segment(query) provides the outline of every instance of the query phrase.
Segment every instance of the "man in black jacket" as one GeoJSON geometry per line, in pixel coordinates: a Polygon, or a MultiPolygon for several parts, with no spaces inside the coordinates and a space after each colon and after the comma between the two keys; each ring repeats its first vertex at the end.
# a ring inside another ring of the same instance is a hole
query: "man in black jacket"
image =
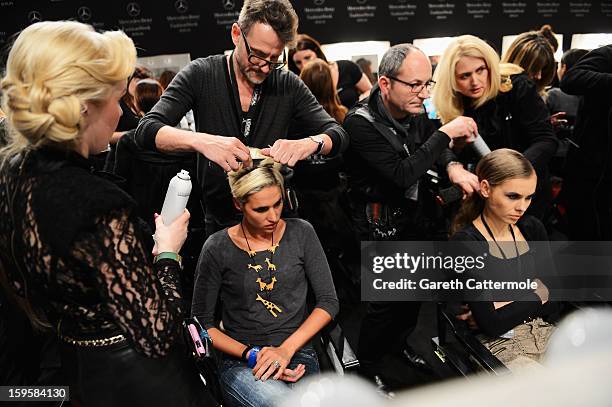
{"type": "MultiPolygon", "coordinates": [[[[447,232],[433,197],[428,195],[422,182],[423,177],[436,163],[444,172],[447,168],[451,179],[469,193],[478,188],[477,177],[450,161],[452,155],[448,147],[451,140],[474,136],[478,130],[472,118],[459,117],[437,130],[424,113],[423,102],[430,95],[432,69],[428,58],[417,48],[408,44],[400,44],[389,49],[381,60],[378,83],[372,90],[368,99],[349,112],[343,124],[352,142],[345,155],[353,206],[353,215],[362,240],[431,240],[443,238],[447,232]]],[[[426,363],[408,347],[406,340],[416,324],[420,307],[419,302],[370,302],[366,316],[362,322],[358,353],[365,373],[370,376],[379,375],[386,379],[385,357],[404,357],[413,365],[423,368],[426,363]]]]}
{"type": "Polygon", "coordinates": [[[579,95],[583,97],[579,107],[574,130],[574,139],[579,148],[571,146],[568,152],[566,174],[564,182],[564,195],[567,199],[567,210],[570,229],[570,239],[575,240],[612,240],[612,167],[611,163],[612,149],[612,130],[611,125],[612,109],[612,45],[608,45],[592,51],[583,57],[563,76],[560,86],[563,92],[573,95],[579,95]]]}
{"type": "Polygon", "coordinates": [[[198,176],[206,208],[207,235],[238,222],[237,214],[233,206],[225,172],[239,168],[239,162],[251,163],[247,146],[262,148],[263,153],[288,166],[313,154],[336,155],[346,148],[346,134],[340,125],[326,113],[300,79],[291,72],[280,69],[286,61],[285,48],[293,42],[297,31],[297,15],[288,0],[245,0],[238,22],[232,26],[231,34],[235,47],[231,56],[217,55],[195,60],[179,72],[154,108],[141,120],[135,135],[136,142],[145,149],[165,151],[198,151],[198,176]],[[197,132],[181,130],[174,127],[189,109],[194,111],[197,132]]]}

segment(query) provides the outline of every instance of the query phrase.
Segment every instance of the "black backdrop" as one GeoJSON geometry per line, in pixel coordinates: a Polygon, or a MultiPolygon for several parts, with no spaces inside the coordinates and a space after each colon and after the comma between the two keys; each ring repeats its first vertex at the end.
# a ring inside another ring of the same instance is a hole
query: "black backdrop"
{"type": "MultiPolygon", "coordinates": [[[[522,0],[488,0],[291,0],[300,18],[299,31],[310,34],[324,43],[369,40],[388,40],[393,43],[408,42],[415,38],[451,36],[467,33],[482,36],[500,50],[502,34],[513,34],[536,28],[545,23],[551,24],[556,32],[565,34],[565,46],[568,48],[572,33],[612,32],[612,0],[591,1],[575,0],[522,0]]],[[[143,56],[171,53],[190,53],[192,58],[218,53],[231,47],[229,28],[237,18],[243,0],[51,0],[39,1],[17,0],[0,0],[0,46],[5,48],[12,35],[33,22],[40,20],[74,19],[91,24],[98,29],[123,29],[133,38],[143,56]]]]}

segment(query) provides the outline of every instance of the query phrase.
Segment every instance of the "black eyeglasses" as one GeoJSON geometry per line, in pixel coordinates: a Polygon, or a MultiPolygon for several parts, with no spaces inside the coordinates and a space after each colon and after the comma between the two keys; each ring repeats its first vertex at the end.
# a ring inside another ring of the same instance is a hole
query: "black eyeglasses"
{"type": "Polygon", "coordinates": [[[253,65],[262,68],[267,65],[272,69],[279,69],[283,68],[286,64],[287,58],[285,49],[283,49],[282,60],[280,61],[273,61],[267,60],[257,55],[253,54],[250,46],[241,28],[240,30],[241,34],[244,40],[244,41],[248,55],[248,62],[253,65]]]}
{"type": "Polygon", "coordinates": [[[409,87],[410,88],[412,93],[417,94],[421,93],[425,87],[429,93],[430,92],[431,92],[436,82],[432,80],[430,80],[423,84],[412,84],[392,76],[386,76],[390,79],[398,82],[409,87]]]}

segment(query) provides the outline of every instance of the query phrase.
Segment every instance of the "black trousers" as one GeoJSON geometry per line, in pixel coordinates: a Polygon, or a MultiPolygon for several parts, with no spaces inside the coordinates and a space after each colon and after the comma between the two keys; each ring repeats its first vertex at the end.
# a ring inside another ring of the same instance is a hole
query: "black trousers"
{"type": "MultiPolygon", "coordinates": [[[[417,325],[421,302],[368,302],[365,315],[361,325],[357,354],[362,365],[366,370],[381,361],[382,357],[388,355],[400,355],[407,343],[407,338],[417,325]]],[[[389,240],[406,241],[433,240],[445,240],[446,231],[447,229],[444,225],[444,218],[432,216],[421,210],[423,202],[406,204],[401,214],[396,219],[398,233],[389,240]]],[[[378,237],[372,234],[372,228],[367,219],[366,208],[367,204],[353,201],[352,214],[360,241],[377,240],[378,237]]],[[[392,209],[387,212],[397,212],[392,209]]]]}
{"type": "Polygon", "coordinates": [[[416,326],[421,305],[421,302],[368,302],[366,315],[362,322],[359,339],[358,350],[358,357],[364,368],[371,367],[385,355],[399,355],[406,345],[408,337],[416,326]]]}
{"type": "Polygon", "coordinates": [[[217,406],[200,380],[194,364],[183,350],[178,346],[166,356],[161,358],[151,358],[138,353],[126,340],[124,342],[106,347],[77,347],[63,343],[61,348],[62,366],[69,381],[71,400],[77,400],[82,407],[158,406],[187,406],[192,407],[217,406]]]}

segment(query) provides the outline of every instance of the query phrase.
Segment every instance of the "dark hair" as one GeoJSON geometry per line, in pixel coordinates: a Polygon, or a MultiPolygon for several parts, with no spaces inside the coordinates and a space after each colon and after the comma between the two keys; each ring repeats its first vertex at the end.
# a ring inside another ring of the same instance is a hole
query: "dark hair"
{"type": "Polygon", "coordinates": [[[251,27],[256,23],[262,23],[270,26],[276,33],[280,39],[286,46],[291,47],[297,34],[298,18],[294,9],[289,0],[245,0],[238,19],[238,24],[245,35],[247,35],[251,27]]]}
{"type": "Polygon", "coordinates": [[[300,70],[297,67],[293,59],[296,52],[306,50],[310,50],[314,52],[318,58],[324,61],[328,62],[326,57],[322,50],[320,43],[312,37],[306,34],[299,34],[297,37],[295,46],[289,50],[288,59],[288,68],[293,72],[298,75],[300,74],[300,70]]]}
{"type": "Polygon", "coordinates": [[[539,92],[542,92],[546,86],[550,84],[555,75],[556,67],[553,50],[549,42],[540,32],[533,31],[520,34],[510,46],[503,57],[502,62],[512,63],[517,65],[524,69],[528,76],[533,79],[537,86],[539,92]],[[533,78],[537,72],[541,72],[541,79],[537,80],[533,78]]]}
{"type": "Polygon", "coordinates": [[[177,72],[170,70],[165,70],[160,74],[159,78],[159,82],[163,89],[165,90],[168,86],[174,77],[176,76],[177,72]]]}
{"type": "Polygon", "coordinates": [[[311,91],[317,100],[323,107],[330,116],[340,123],[343,122],[347,112],[347,108],[341,105],[337,94],[336,87],[333,82],[331,71],[328,62],[318,59],[306,63],[300,74],[300,77],[311,91]]]}
{"type": "MultiPolygon", "coordinates": [[[[536,173],[531,163],[520,153],[511,149],[504,148],[493,151],[482,158],[477,165],[475,172],[478,177],[479,182],[486,179],[491,187],[497,186],[508,180],[518,178],[527,178],[536,173]]],[[[469,224],[481,214],[485,206],[485,199],[477,192],[473,192],[462,204],[453,222],[451,229],[451,236],[463,227],[469,224]]]]}
{"type": "Polygon", "coordinates": [[[566,51],[563,55],[561,59],[561,64],[565,65],[567,70],[574,66],[581,58],[589,52],[588,50],[580,49],[571,49],[566,51]]]}
{"type": "Polygon", "coordinates": [[[553,53],[557,51],[559,46],[559,44],[554,32],[551,26],[547,24],[545,24],[540,28],[539,33],[542,34],[549,43],[553,50],[553,53]]]}
{"type": "Polygon", "coordinates": [[[132,80],[136,79],[140,80],[141,79],[146,79],[154,77],[151,71],[145,67],[141,66],[137,66],[132,74],[128,79],[127,84],[126,91],[121,100],[127,105],[134,111],[136,110],[134,103],[134,96],[129,94],[129,86],[132,80]]]}
{"type": "Polygon", "coordinates": [[[372,85],[373,84],[377,81],[376,80],[372,71],[372,64],[370,60],[363,58],[359,58],[356,62],[356,64],[360,67],[362,71],[366,76],[372,85]]]}
{"type": "Polygon", "coordinates": [[[137,83],[135,90],[135,104],[139,111],[143,113],[148,113],[159,100],[163,92],[163,88],[159,82],[153,79],[142,79],[137,83]]]}

